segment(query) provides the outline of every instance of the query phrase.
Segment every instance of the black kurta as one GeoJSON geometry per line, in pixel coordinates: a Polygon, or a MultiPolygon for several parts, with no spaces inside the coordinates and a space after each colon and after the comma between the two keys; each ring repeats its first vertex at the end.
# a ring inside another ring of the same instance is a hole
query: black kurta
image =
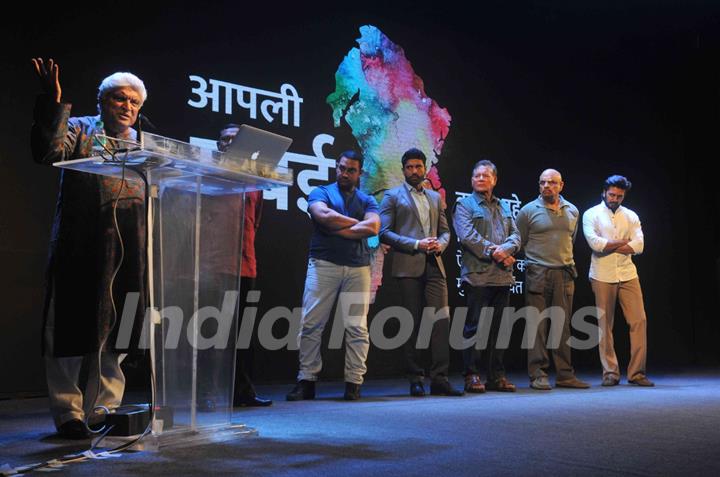
{"type": "MultiPolygon", "coordinates": [[[[104,350],[128,352],[136,349],[145,309],[145,234],[144,187],[141,182],[126,180],[117,207],[117,218],[125,250],[125,257],[114,282],[113,293],[118,317],[113,312],[109,287],[112,275],[120,259],[120,242],[114,226],[113,205],[121,184],[119,179],[67,170],[62,170],[60,188],[52,231],[46,281],[46,296],[44,317],[46,325],[51,298],[54,297],[54,326],[53,347],[55,356],[77,356],[87,354],[98,350],[104,338],[110,334],[104,350]],[[126,296],[130,292],[139,292],[140,297],[137,309],[129,315],[135,317],[130,348],[117,348],[115,336],[119,328],[126,296]]],[[[65,103],[59,104],[44,96],[39,96],[36,104],[31,139],[34,161],[49,165],[56,162],[92,156],[92,136],[97,132],[99,116],[70,118],[71,104],[65,103]]],[[[136,179],[136,174],[128,169],[127,176],[136,179]]],[[[128,138],[135,136],[135,131],[131,130],[128,138]]]]}

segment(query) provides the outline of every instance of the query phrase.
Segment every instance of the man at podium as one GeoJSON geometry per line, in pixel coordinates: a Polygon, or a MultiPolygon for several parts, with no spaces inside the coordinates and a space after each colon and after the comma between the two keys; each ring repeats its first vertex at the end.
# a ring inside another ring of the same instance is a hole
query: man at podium
{"type": "MultiPolygon", "coordinates": [[[[96,406],[114,408],[121,404],[125,383],[120,363],[138,339],[144,310],[145,237],[144,188],[141,182],[130,182],[103,176],[63,170],[50,244],[44,311],[43,344],[51,412],[60,436],[79,439],[89,437],[85,420],[99,417],[93,411],[96,406]],[[131,345],[128,349],[116,349],[115,337],[126,295],[131,292],[139,293],[131,345]],[[83,360],[88,362],[88,377],[84,395],[79,380],[83,360]]],[[[31,60],[44,92],[36,100],[31,137],[32,152],[35,163],[46,164],[93,156],[93,138],[97,134],[120,139],[136,139],[136,131],[132,129],[147,95],[143,82],[132,73],[115,73],[104,79],[98,87],[98,116],[70,117],[71,104],[63,101],[58,66],[52,59],[45,63],[41,57],[31,60]]]]}

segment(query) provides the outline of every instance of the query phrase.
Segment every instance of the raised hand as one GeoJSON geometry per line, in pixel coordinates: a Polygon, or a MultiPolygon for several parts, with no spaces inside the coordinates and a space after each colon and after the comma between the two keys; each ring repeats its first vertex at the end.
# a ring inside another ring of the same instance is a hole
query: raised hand
{"type": "Polygon", "coordinates": [[[55,63],[53,59],[49,59],[46,66],[42,58],[33,58],[32,61],[35,71],[40,81],[43,91],[58,103],[61,103],[62,92],[59,80],[59,66],[55,63]]]}

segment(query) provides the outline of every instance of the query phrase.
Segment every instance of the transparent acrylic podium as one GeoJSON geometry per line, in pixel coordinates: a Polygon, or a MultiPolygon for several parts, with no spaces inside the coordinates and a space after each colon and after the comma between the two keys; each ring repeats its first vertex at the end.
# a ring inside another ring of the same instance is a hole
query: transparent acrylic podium
{"type": "Polygon", "coordinates": [[[117,178],[125,177],[127,181],[144,181],[149,187],[147,206],[148,242],[147,250],[149,311],[146,316],[141,345],[149,348],[153,373],[154,409],[151,433],[143,438],[139,448],[156,449],[223,440],[239,436],[257,434],[256,430],[232,422],[232,412],[236,341],[238,334],[238,310],[242,299],[239,278],[242,256],[241,250],[246,192],[292,185],[292,171],[272,164],[233,156],[153,134],[143,133],[141,144],[112,140],[109,148],[115,153],[56,163],[56,167],[117,178]]]}

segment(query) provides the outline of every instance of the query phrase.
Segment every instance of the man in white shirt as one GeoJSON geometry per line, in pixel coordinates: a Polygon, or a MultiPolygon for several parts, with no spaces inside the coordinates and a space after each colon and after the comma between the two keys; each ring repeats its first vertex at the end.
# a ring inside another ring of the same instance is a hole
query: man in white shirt
{"type": "Polygon", "coordinates": [[[599,352],[603,370],[602,386],[614,386],[619,384],[620,374],[613,341],[613,327],[616,304],[618,300],[629,328],[631,351],[631,356],[627,371],[628,382],[641,386],[655,386],[645,375],[647,349],[646,328],[646,317],[638,274],[631,255],[643,253],[644,239],[639,218],[635,212],[621,205],[632,184],[624,176],[612,175],[605,181],[602,194],[603,201],[585,212],[583,216],[583,232],[592,250],[591,265],[589,275],[597,306],[602,313],[598,320],[600,331],[599,352]]]}

